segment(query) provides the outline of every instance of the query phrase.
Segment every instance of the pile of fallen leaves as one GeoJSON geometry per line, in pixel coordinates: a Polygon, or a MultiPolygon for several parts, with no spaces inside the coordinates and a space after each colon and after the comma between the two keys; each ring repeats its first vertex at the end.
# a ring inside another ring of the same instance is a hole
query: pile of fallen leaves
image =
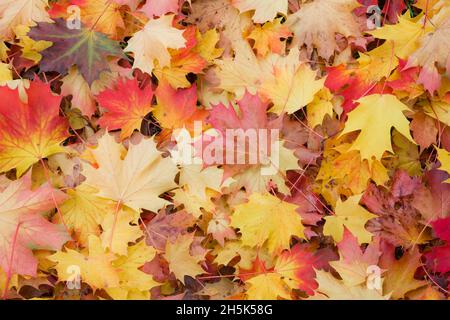
{"type": "Polygon", "coordinates": [[[0,0],[0,293],[8,299],[447,299],[450,287],[450,0],[194,0],[0,0]],[[211,138],[228,129],[277,131],[278,161],[252,163],[178,162],[181,142],[173,137],[182,131],[195,139],[211,138]]]}

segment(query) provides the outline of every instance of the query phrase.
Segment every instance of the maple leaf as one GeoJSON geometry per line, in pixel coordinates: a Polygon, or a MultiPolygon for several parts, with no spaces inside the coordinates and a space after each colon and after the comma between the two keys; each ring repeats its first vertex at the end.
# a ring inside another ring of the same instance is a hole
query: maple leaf
{"type": "Polygon", "coordinates": [[[192,250],[192,245],[194,238],[194,234],[187,234],[185,235],[181,235],[176,238],[175,242],[168,241],[166,245],[164,257],[168,261],[170,269],[181,282],[184,283],[184,276],[189,276],[195,278],[196,275],[204,273],[204,271],[198,263],[204,259],[204,255],[200,254],[191,254],[192,250]]]}
{"type": "Polygon", "coordinates": [[[46,7],[48,7],[48,0],[4,0],[0,5],[0,38],[7,39],[12,36],[14,28],[19,25],[32,25],[38,22],[52,22],[47,11],[46,12],[46,7]]]}
{"type": "Polygon", "coordinates": [[[292,289],[298,289],[303,291],[309,295],[313,295],[314,291],[317,287],[317,283],[314,279],[316,274],[313,268],[316,259],[313,254],[299,244],[297,244],[288,251],[284,251],[278,258],[275,264],[274,271],[281,275],[286,284],[292,289]]]}
{"type": "Polygon", "coordinates": [[[203,168],[202,165],[187,165],[183,166],[180,170],[179,184],[182,186],[187,186],[189,191],[194,195],[198,196],[202,201],[207,199],[206,193],[207,189],[218,191],[220,191],[223,180],[223,170],[216,167],[211,167],[203,168]]]}
{"type": "Polygon", "coordinates": [[[241,13],[253,10],[255,11],[252,18],[254,22],[259,23],[263,23],[267,21],[272,21],[276,17],[278,13],[287,14],[288,4],[288,0],[231,0],[231,4],[237,8],[238,8],[241,13]]]}
{"type": "Polygon", "coordinates": [[[339,199],[336,204],[335,215],[325,217],[324,235],[330,235],[338,242],[342,241],[345,229],[344,226],[353,234],[357,237],[359,243],[367,243],[371,242],[372,237],[371,233],[366,230],[364,226],[371,219],[375,218],[376,216],[365,209],[361,206],[359,204],[362,194],[349,197],[346,201],[343,202],[339,199]]]}
{"type": "Polygon", "coordinates": [[[71,103],[73,108],[78,108],[83,115],[90,117],[96,112],[96,105],[95,100],[89,85],[84,78],[79,72],[77,68],[71,68],[66,76],[62,79],[63,83],[61,87],[61,96],[67,96],[71,95],[72,97],[71,103]]]}
{"type": "Polygon", "coordinates": [[[432,32],[427,33],[421,40],[419,49],[414,52],[409,58],[407,66],[422,66],[422,70],[420,72],[418,82],[423,84],[426,89],[431,93],[432,93],[441,87],[441,81],[437,66],[444,68],[449,72],[450,68],[450,57],[448,48],[450,48],[450,21],[445,10],[442,10],[442,15],[436,17],[432,21],[432,23],[435,28],[432,32]]]}
{"type": "Polygon", "coordinates": [[[4,0],[0,2],[0,130],[0,230],[0,289],[5,299],[159,300],[178,299],[374,299],[443,300],[448,298],[449,278],[450,150],[449,8],[447,0],[257,0],[4,0]],[[36,71],[46,83],[30,79],[36,71]],[[81,288],[72,289],[75,280],[81,280],[81,288]]]}
{"type": "Polygon", "coordinates": [[[22,47],[21,52],[22,50],[22,57],[29,60],[33,61],[35,63],[39,63],[42,57],[43,56],[39,53],[52,45],[52,43],[47,41],[33,41],[28,35],[29,30],[30,32],[30,27],[22,25],[19,25],[14,28],[14,31],[18,40],[19,40],[18,45],[22,47]]]}
{"type": "Polygon", "coordinates": [[[317,48],[318,55],[328,60],[335,52],[340,50],[336,41],[336,35],[340,34],[345,37],[349,37],[358,38],[362,36],[359,26],[352,14],[352,10],[358,6],[357,1],[351,0],[317,0],[302,5],[300,10],[288,17],[286,24],[294,32],[294,42],[301,46],[305,43],[310,53],[313,48],[317,48]],[[320,16],[320,20],[316,18],[320,16]]]}
{"type": "Polygon", "coordinates": [[[66,119],[59,116],[59,109],[61,97],[53,94],[50,89],[50,85],[37,80],[31,82],[29,87],[25,92],[26,97],[24,97],[27,101],[24,102],[18,89],[11,89],[7,86],[0,87],[0,94],[2,97],[0,104],[0,171],[3,172],[16,168],[17,176],[21,176],[30,166],[44,158],[56,153],[64,152],[64,148],[60,145],[68,136],[68,124],[66,119]]]}
{"type": "Polygon", "coordinates": [[[316,72],[312,70],[306,63],[299,63],[299,50],[291,50],[288,56],[273,63],[273,67],[270,71],[270,75],[262,81],[260,92],[263,96],[271,100],[274,105],[269,111],[279,114],[285,112],[290,114],[293,113],[302,107],[313,101],[315,95],[324,85],[325,79],[316,80],[316,72]]]}
{"type": "Polygon", "coordinates": [[[282,50],[284,49],[282,38],[288,38],[291,34],[289,28],[281,24],[281,17],[280,19],[276,19],[272,22],[268,22],[261,26],[256,26],[254,30],[249,34],[247,38],[254,40],[255,43],[253,47],[255,48],[259,56],[265,57],[267,53],[272,52],[278,54],[282,54],[282,50]]]}
{"type": "Polygon", "coordinates": [[[38,261],[33,255],[32,249],[38,249],[59,250],[64,243],[70,239],[68,235],[61,226],[50,223],[44,218],[43,213],[54,208],[55,204],[60,203],[65,197],[64,193],[58,190],[54,190],[50,185],[43,185],[34,190],[31,190],[31,174],[27,174],[18,180],[10,181],[5,189],[1,188],[0,199],[0,232],[1,236],[0,247],[0,265],[3,270],[9,274],[21,274],[25,275],[36,276],[38,261]]]}
{"type": "Polygon", "coordinates": [[[395,259],[394,251],[394,247],[389,247],[381,258],[380,265],[382,268],[387,270],[384,275],[383,288],[384,292],[388,293],[395,299],[403,298],[406,293],[425,285],[426,281],[417,280],[413,277],[417,268],[421,265],[420,260],[421,255],[417,249],[407,252],[398,260],[395,259]]]}
{"type": "Polygon", "coordinates": [[[194,194],[189,190],[188,185],[180,189],[174,190],[174,195],[173,200],[175,205],[180,206],[178,205],[183,205],[186,211],[196,218],[198,218],[204,214],[204,209],[208,212],[213,212],[215,207],[213,203],[210,198],[216,195],[215,191],[210,190],[206,190],[206,198],[202,199],[198,195],[194,194]]]}
{"type": "Polygon", "coordinates": [[[435,124],[435,121],[430,117],[423,113],[420,112],[415,114],[411,123],[411,128],[413,135],[414,139],[419,145],[423,149],[427,148],[432,144],[436,142],[436,138],[438,133],[438,129],[435,124]]]}
{"type": "Polygon", "coordinates": [[[213,217],[208,224],[207,232],[211,234],[213,238],[217,240],[221,246],[225,246],[225,238],[232,240],[237,238],[235,232],[230,226],[231,220],[229,215],[224,212],[216,212],[213,217]]]}
{"type": "Polygon", "coordinates": [[[422,180],[422,184],[415,188],[414,192],[413,207],[416,208],[427,221],[431,221],[448,216],[450,213],[450,185],[442,182],[449,177],[446,173],[442,171],[434,169],[425,173],[422,180]]]}
{"type": "Polygon", "coordinates": [[[188,228],[194,225],[196,221],[192,215],[184,211],[179,211],[168,215],[165,210],[161,210],[153,219],[146,224],[146,238],[147,244],[152,246],[161,251],[164,250],[167,240],[175,241],[178,235],[182,235],[186,233],[188,228]]]}
{"type": "Polygon", "coordinates": [[[318,282],[319,286],[314,297],[309,298],[312,299],[319,299],[342,300],[385,300],[389,299],[389,295],[384,296],[374,289],[370,289],[365,286],[357,286],[349,287],[344,284],[342,280],[338,280],[329,273],[321,270],[317,270],[316,273],[316,281],[318,282]]]}
{"type": "Polygon", "coordinates": [[[391,63],[391,69],[394,69],[398,63],[398,58],[403,59],[407,59],[412,53],[418,49],[419,45],[419,40],[426,32],[430,30],[430,27],[424,29],[422,24],[415,19],[408,17],[408,13],[399,17],[398,23],[391,25],[386,24],[381,28],[367,32],[377,38],[387,40],[382,46],[390,48],[386,51],[392,51],[395,61],[391,63]]]}
{"type": "Polygon", "coordinates": [[[108,249],[112,252],[123,256],[127,254],[128,244],[134,242],[144,235],[137,223],[138,218],[133,210],[123,210],[118,212],[116,217],[115,213],[107,215],[103,220],[101,224],[103,230],[104,230],[100,237],[103,248],[108,249]]]}
{"type": "Polygon", "coordinates": [[[346,69],[346,65],[339,65],[337,66],[327,68],[328,73],[324,85],[331,90],[332,93],[340,95],[344,98],[344,102],[342,106],[345,112],[349,112],[356,108],[358,99],[364,96],[382,92],[383,86],[376,83],[374,85],[363,70],[359,68],[346,69]]]}
{"type": "MultiPolygon", "coordinates": [[[[67,194],[69,197],[64,201],[60,207],[60,210],[65,223],[69,229],[73,230],[77,239],[85,246],[88,244],[88,239],[89,235],[100,236],[100,225],[102,222],[104,217],[109,213],[114,212],[115,206],[114,202],[109,200],[103,199],[95,196],[95,189],[87,187],[86,185],[81,185],[74,189],[67,190],[67,194]]],[[[59,222],[59,216],[55,216],[55,221],[59,222]]]]}
{"type": "Polygon", "coordinates": [[[361,249],[357,239],[346,228],[343,238],[337,245],[339,250],[340,260],[338,261],[331,261],[330,265],[338,272],[346,286],[351,287],[366,283],[368,275],[368,268],[371,266],[377,266],[381,253],[378,241],[376,240],[372,243],[368,245],[364,251],[361,249]]]}
{"type": "Polygon", "coordinates": [[[333,117],[333,103],[331,102],[332,96],[331,92],[326,88],[322,88],[315,96],[312,102],[307,105],[307,112],[308,124],[311,128],[315,128],[317,126],[322,124],[324,119],[326,115],[333,117]]]}
{"type": "Polygon", "coordinates": [[[374,94],[358,99],[359,106],[356,109],[349,113],[347,121],[341,135],[357,130],[361,131],[349,150],[359,150],[361,154],[361,159],[368,159],[370,163],[373,158],[380,160],[386,150],[393,153],[391,141],[391,128],[393,127],[411,142],[415,143],[410,133],[409,126],[409,122],[402,112],[410,110],[407,106],[398,100],[395,96],[387,94],[382,95],[374,94]],[[387,111],[391,117],[385,117],[387,111]]]}
{"type": "Polygon", "coordinates": [[[275,300],[279,297],[286,299],[291,299],[289,291],[287,285],[283,281],[281,276],[275,273],[271,272],[269,273],[260,275],[252,278],[245,282],[250,285],[246,292],[247,296],[249,300],[275,300]]]}
{"type": "Polygon", "coordinates": [[[157,88],[155,93],[157,100],[157,104],[154,109],[153,114],[163,128],[171,130],[185,128],[191,132],[194,128],[194,122],[204,120],[207,115],[207,111],[197,108],[197,88],[195,84],[190,88],[186,89],[173,89],[167,81],[162,81],[157,88]]]}
{"type": "MultiPolygon", "coordinates": [[[[230,104],[227,108],[223,103],[215,106],[208,117],[208,121],[221,135],[222,139],[214,139],[216,132],[212,131],[212,138],[203,143],[209,147],[208,141],[218,149],[221,154],[234,159],[233,164],[224,164],[224,179],[232,176],[236,181],[236,187],[245,186],[248,192],[262,192],[267,190],[269,183],[277,186],[279,191],[287,194],[291,191],[285,185],[284,178],[286,171],[298,169],[298,161],[292,150],[287,149],[279,138],[276,130],[280,127],[282,118],[269,119],[266,110],[268,105],[260,99],[258,95],[252,95],[246,92],[242,98],[236,102],[238,109],[230,104]],[[262,139],[267,139],[267,148],[262,146],[262,141],[258,140],[257,145],[250,145],[244,139],[240,139],[235,143],[232,136],[227,135],[227,129],[248,130],[262,130],[268,134],[262,139]],[[260,174],[263,169],[268,169],[275,174],[260,174]],[[249,162],[257,164],[249,166],[249,162]],[[260,152],[264,149],[268,152],[260,152]],[[244,154],[241,150],[245,150],[244,154]]],[[[221,164],[207,158],[205,161],[208,165],[221,164]]],[[[208,154],[204,151],[202,157],[208,154]]]]}
{"type": "Polygon", "coordinates": [[[101,244],[101,240],[97,237],[91,234],[88,239],[89,246],[87,253],[83,253],[67,248],[65,252],[59,251],[51,256],[48,257],[49,260],[57,263],[55,267],[60,281],[69,281],[73,279],[73,272],[71,272],[73,266],[77,266],[79,269],[79,274],[83,282],[85,282],[95,289],[99,289],[119,286],[120,280],[117,271],[113,266],[112,263],[115,259],[115,255],[113,253],[105,252],[101,244]]]}
{"type": "Polygon", "coordinates": [[[232,241],[227,241],[223,247],[217,248],[213,253],[217,255],[214,260],[217,264],[222,265],[227,265],[237,257],[240,259],[236,264],[236,266],[243,270],[249,270],[254,266],[257,259],[258,253],[256,250],[247,246],[244,246],[240,240],[234,240],[232,241]]]}
{"type": "Polygon", "coordinates": [[[218,68],[217,75],[220,81],[220,88],[235,93],[238,98],[241,98],[247,90],[251,94],[255,95],[261,85],[261,81],[264,77],[264,73],[261,69],[260,63],[254,53],[247,41],[240,40],[233,43],[233,47],[235,54],[233,58],[229,57],[222,60],[217,61],[217,66],[218,68]]]}
{"type": "Polygon", "coordinates": [[[200,53],[197,47],[198,43],[197,32],[196,28],[192,26],[187,28],[182,35],[186,40],[186,44],[184,48],[176,50],[170,49],[171,57],[170,65],[161,67],[157,66],[153,71],[153,72],[160,82],[166,81],[169,82],[175,89],[191,87],[191,84],[186,77],[191,73],[197,74],[202,72],[203,69],[207,66],[208,62],[200,53]]]}
{"type": "Polygon", "coordinates": [[[266,194],[252,193],[247,203],[242,204],[235,206],[235,210],[231,217],[231,226],[240,229],[242,243],[250,247],[266,245],[270,253],[276,254],[289,247],[291,236],[296,236],[304,239],[304,227],[302,224],[300,215],[296,211],[297,206],[293,204],[285,202],[270,194],[266,194]]]}
{"type": "Polygon", "coordinates": [[[30,31],[29,35],[32,39],[49,41],[54,42],[52,46],[42,51],[43,58],[40,65],[41,71],[56,71],[64,75],[72,65],[77,65],[78,69],[90,86],[98,78],[101,72],[109,70],[109,66],[106,58],[110,56],[119,57],[125,57],[118,43],[110,39],[105,35],[83,26],[80,30],[74,29],[69,29],[64,19],[56,19],[54,23],[40,23],[30,31]]]}
{"type": "Polygon", "coordinates": [[[378,215],[377,219],[372,220],[368,225],[368,229],[375,234],[379,235],[390,243],[401,246],[408,247],[413,246],[418,243],[425,243],[428,239],[427,234],[423,232],[423,226],[420,220],[420,214],[414,209],[412,195],[417,187],[418,183],[417,179],[411,177],[404,171],[399,170],[395,173],[390,190],[380,187],[376,187],[372,184],[369,185],[362,199],[362,203],[372,212],[378,215]]]}
{"type": "Polygon", "coordinates": [[[126,256],[122,256],[112,262],[113,267],[116,268],[119,279],[119,287],[107,287],[106,292],[113,298],[119,300],[131,299],[132,300],[137,299],[134,297],[142,296],[142,300],[148,300],[150,297],[149,290],[156,286],[160,285],[158,282],[154,281],[152,276],[144,272],[139,269],[147,262],[152,260],[156,254],[156,250],[153,248],[146,245],[144,240],[138,243],[128,247],[126,256]]]}
{"type": "Polygon", "coordinates": [[[147,114],[153,109],[151,104],[152,102],[153,92],[151,86],[147,86],[142,89],[136,79],[119,79],[114,88],[105,90],[99,93],[96,98],[100,106],[107,110],[99,120],[99,125],[110,130],[122,129],[120,136],[122,140],[132,135],[133,131],[141,129],[141,124],[147,114]],[[127,96],[123,96],[123,92],[127,92],[127,96]]]}
{"type": "Polygon", "coordinates": [[[139,212],[141,208],[156,211],[169,202],[159,197],[159,195],[176,187],[174,180],[177,170],[175,164],[169,159],[161,157],[161,153],[157,150],[155,142],[151,139],[143,139],[137,144],[130,143],[126,156],[122,158],[123,149],[122,145],[117,143],[111,135],[105,134],[99,139],[97,148],[90,150],[97,164],[96,166],[87,164],[84,168],[83,173],[86,177],[85,184],[98,190],[97,196],[104,198],[113,200],[125,205],[139,212]],[[167,174],[161,176],[161,172],[166,172],[167,174]]]}
{"type": "Polygon", "coordinates": [[[152,19],[145,25],[143,29],[134,34],[132,38],[128,42],[128,44],[124,51],[134,53],[134,61],[133,68],[137,68],[144,72],[151,74],[157,61],[159,66],[162,67],[169,65],[171,58],[167,48],[178,49],[183,48],[186,44],[186,40],[183,36],[183,31],[172,27],[173,15],[166,15],[156,19],[152,19]]]}
{"type": "Polygon", "coordinates": [[[420,69],[419,67],[411,67],[406,69],[406,60],[399,59],[399,66],[389,78],[387,85],[393,89],[394,94],[401,98],[405,97],[406,98],[412,99],[417,97],[424,93],[424,89],[422,85],[417,82],[420,69]]]}
{"type": "Polygon", "coordinates": [[[125,29],[125,24],[120,11],[120,5],[108,0],[71,0],[71,4],[79,6],[81,15],[81,22],[90,28],[110,36],[114,38],[118,38],[118,29],[125,29]]]}

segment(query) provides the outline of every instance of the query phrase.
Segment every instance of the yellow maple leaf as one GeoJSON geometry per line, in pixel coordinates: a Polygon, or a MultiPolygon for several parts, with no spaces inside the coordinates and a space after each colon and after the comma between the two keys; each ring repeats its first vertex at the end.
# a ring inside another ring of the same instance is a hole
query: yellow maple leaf
{"type": "Polygon", "coordinates": [[[179,205],[184,205],[185,210],[193,215],[194,217],[199,218],[203,213],[201,209],[203,209],[209,212],[213,211],[215,207],[213,202],[211,201],[211,197],[215,194],[209,190],[206,192],[207,196],[206,199],[203,199],[186,188],[186,187],[174,190],[173,192],[174,194],[173,198],[174,204],[179,205]]]}
{"type": "Polygon", "coordinates": [[[295,236],[305,238],[304,233],[304,227],[302,224],[300,215],[296,212],[297,206],[293,204],[286,202],[270,194],[252,193],[247,203],[242,204],[235,206],[235,210],[231,218],[231,225],[236,228],[239,228],[242,235],[241,240],[244,245],[252,247],[266,245],[271,254],[276,254],[290,247],[290,242],[291,236],[295,236]]]}
{"type": "Polygon", "coordinates": [[[307,105],[307,118],[309,126],[312,128],[316,127],[317,125],[321,125],[325,116],[328,115],[331,117],[333,116],[333,105],[331,101],[333,97],[331,93],[328,88],[323,88],[315,95],[313,101],[307,105]]]}
{"type": "Polygon", "coordinates": [[[128,243],[134,242],[144,234],[137,223],[139,216],[134,211],[127,208],[125,208],[117,212],[117,214],[110,214],[105,217],[101,225],[103,230],[104,230],[100,237],[102,241],[102,245],[105,250],[108,248],[111,252],[121,255],[127,255],[128,243]]]}
{"type": "Polygon", "coordinates": [[[283,280],[283,276],[277,273],[270,272],[265,274],[258,275],[246,281],[246,283],[250,285],[246,292],[247,296],[249,300],[275,300],[279,297],[286,299],[291,299],[290,295],[290,291],[287,285],[283,280]]]}
{"type": "Polygon", "coordinates": [[[88,239],[89,244],[88,253],[83,253],[67,248],[65,252],[60,251],[48,257],[49,260],[58,263],[55,267],[58,273],[58,281],[73,281],[78,273],[81,278],[81,281],[85,282],[95,289],[99,289],[119,286],[120,282],[119,276],[116,269],[113,267],[112,262],[115,258],[114,254],[105,252],[101,244],[101,240],[97,236],[90,235],[88,239]]]}
{"type": "MultiPolygon", "coordinates": [[[[393,47],[394,56],[403,59],[407,59],[419,46],[419,39],[425,34],[432,30],[431,26],[427,26],[424,30],[423,25],[419,20],[420,17],[410,18],[408,13],[406,13],[402,16],[400,16],[397,24],[385,24],[383,27],[367,32],[377,38],[387,40],[386,43],[390,42],[393,47]]],[[[395,68],[395,62],[391,68],[395,68]]]]}
{"type": "Polygon", "coordinates": [[[224,49],[216,47],[220,39],[219,33],[215,29],[211,29],[203,33],[197,30],[196,34],[197,44],[193,50],[199,53],[202,58],[211,63],[216,59],[222,55],[224,49]]]}
{"type": "Polygon", "coordinates": [[[315,94],[324,87],[325,78],[316,80],[317,74],[310,68],[308,64],[299,62],[299,50],[291,50],[287,57],[279,58],[274,61],[273,66],[267,76],[262,82],[260,93],[264,96],[272,101],[274,105],[269,111],[279,114],[285,112],[291,114],[313,101],[315,94]]]}
{"type": "MultiPolygon", "coordinates": [[[[104,217],[109,213],[113,213],[115,208],[115,203],[110,200],[100,198],[95,195],[96,189],[91,188],[86,185],[81,185],[74,189],[66,190],[69,197],[60,207],[63,219],[68,228],[72,229],[75,233],[76,237],[82,245],[87,246],[89,235],[100,235],[100,230],[99,226],[102,222],[104,217]]],[[[59,216],[55,215],[55,220],[59,221],[59,216]]]]}
{"type": "Polygon", "coordinates": [[[349,113],[347,121],[341,135],[358,130],[362,130],[361,131],[349,150],[359,150],[362,159],[367,159],[371,163],[374,158],[380,161],[384,151],[389,151],[393,153],[391,141],[391,129],[393,127],[414,144],[415,143],[410,133],[409,122],[402,112],[410,110],[407,106],[400,101],[395,96],[388,94],[381,95],[379,94],[374,94],[358,99],[359,106],[349,113]]]}
{"type": "Polygon", "coordinates": [[[390,295],[384,295],[384,296],[374,289],[369,289],[366,285],[356,286],[346,286],[343,281],[335,278],[329,273],[322,270],[316,270],[316,280],[319,284],[319,287],[316,291],[317,294],[309,299],[316,300],[328,299],[333,300],[388,300],[390,295]]]}
{"type": "Polygon", "coordinates": [[[372,234],[365,229],[364,227],[368,220],[375,218],[377,216],[369,212],[361,206],[359,204],[362,194],[349,197],[346,201],[342,202],[339,198],[336,204],[335,215],[325,217],[325,223],[323,233],[326,235],[332,236],[336,242],[340,242],[342,240],[344,232],[344,226],[357,238],[359,243],[369,243],[372,238],[372,234]]]}
{"type": "Polygon", "coordinates": [[[207,201],[207,197],[206,193],[207,189],[216,191],[220,191],[223,179],[223,169],[213,166],[205,168],[201,165],[192,164],[188,165],[185,165],[180,169],[179,186],[187,186],[190,193],[198,197],[203,201],[207,201]]]}
{"type": "Polygon", "coordinates": [[[164,257],[168,262],[170,271],[172,271],[178,280],[180,280],[184,285],[184,276],[186,275],[195,278],[196,275],[204,273],[204,272],[199,263],[204,259],[204,255],[198,254],[191,255],[191,246],[193,242],[194,238],[194,234],[187,234],[178,236],[174,243],[167,241],[166,246],[164,257]]]}
{"type": "Polygon", "coordinates": [[[149,290],[154,287],[160,285],[158,282],[154,281],[152,276],[138,269],[154,258],[156,254],[156,250],[152,247],[146,245],[144,240],[132,246],[128,247],[126,256],[120,256],[117,260],[113,261],[113,265],[118,271],[120,286],[107,288],[106,291],[113,299],[122,300],[128,299],[133,300],[139,299],[142,300],[148,300],[150,297],[149,290]]]}
{"type": "Polygon", "coordinates": [[[141,208],[150,210],[156,212],[169,202],[159,197],[159,195],[176,187],[174,180],[177,170],[176,166],[172,160],[168,158],[162,158],[161,153],[157,150],[155,142],[151,139],[143,139],[143,137],[138,135],[137,138],[142,138],[140,142],[136,144],[130,143],[126,156],[122,159],[123,148],[121,144],[117,143],[112,136],[108,134],[104,134],[98,141],[98,147],[90,151],[96,162],[96,166],[90,165],[85,165],[83,173],[86,177],[85,184],[98,190],[97,196],[116,201],[129,207],[138,212],[141,208]]]}
{"type": "Polygon", "coordinates": [[[225,58],[217,61],[216,64],[218,68],[217,75],[220,81],[219,87],[223,89],[236,94],[237,98],[240,98],[244,96],[245,90],[252,94],[256,94],[261,84],[261,79],[264,79],[264,75],[259,62],[249,44],[241,38],[232,44],[235,54],[234,58],[225,58]]]}
{"type": "Polygon", "coordinates": [[[253,262],[258,255],[258,252],[252,248],[247,246],[244,246],[240,240],[234,240],[232,241],[227,241],[224,247],[218,246],[214,251],[215,254],[217,254],[215,260],[218,264],[227,266],[230,261],[239,256],[240,258],[239,262],[235,265],[242,269],[251,269],[253,262]]]}
{"type": "Polygon", "coordinates": [[[113,1],[107,0],[87,0],[83,2],[82,1],[80,10],[82,22],[89,27],[97,31],[111,36],[114,38],[118,38],[118,28],[125,29],[125,25],[120,10],[121,6],[113,1]]]}
{"type": "Polygon", "coordinates": [[[19,25],[14,28],[14,31],[18,40],[18,45],[22,47],[22,57],[23,57],[37,63],[41,60],[42,56],[40,52],[46,49],[51,46],[52,46],[52,42],[48,41],[36,41],[27,36],[28,32],[30,31],[30,27],[23,25],[19,25]]]}
{"type": "Polygon", "coordinates": [[[157,60],[159,67],[169,66],[171,58],[168,48],[177,49],[185,47],[186,41],[183,35],[183,31],[177,29],[172,26],[174,15],[166,15],[158,19],[153,19],[148,22],[143,29],[135,33],[129,41],[127,47],[123,50],[126,52],[133,52],[135,60],[134,61],[133,68],[137,68],[144,72],[151,74],[157,60]]]}

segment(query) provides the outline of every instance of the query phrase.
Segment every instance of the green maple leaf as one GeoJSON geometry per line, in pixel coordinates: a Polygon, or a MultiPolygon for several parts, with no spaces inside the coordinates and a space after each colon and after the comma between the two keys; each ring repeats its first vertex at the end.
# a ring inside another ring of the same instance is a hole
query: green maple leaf
{"type": "Polygon", "coordinates": [[[107,56],[125,57],[119,43],[110,39],[105,35],[83,26],[79,29],[69,29],[64,19],[56,19],[54,23],[40,23],[29,32],[29,36],[35,40],[44,40],[53,42],[53,45],[41,52],[43,56],[40,67],[41,71],[56,71],[64,75],[72,65],[76,65],[86,81],[90,84],[97,79],[102,71],[109,70],[109,66],[107,60],[107,56]]]}

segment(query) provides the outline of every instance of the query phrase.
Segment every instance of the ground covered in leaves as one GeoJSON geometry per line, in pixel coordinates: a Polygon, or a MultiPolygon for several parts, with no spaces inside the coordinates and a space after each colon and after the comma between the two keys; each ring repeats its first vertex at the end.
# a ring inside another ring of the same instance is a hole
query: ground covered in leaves
{"type": "Polygon", "coordinates": [[[447,299],[450,288],[450,0],[81,0],[1,0],[0,9],[0,290],[4,299],[447,299]],[[219,139],[227,132],[238,129],[269,134],[248,144],[219,139]]]}

